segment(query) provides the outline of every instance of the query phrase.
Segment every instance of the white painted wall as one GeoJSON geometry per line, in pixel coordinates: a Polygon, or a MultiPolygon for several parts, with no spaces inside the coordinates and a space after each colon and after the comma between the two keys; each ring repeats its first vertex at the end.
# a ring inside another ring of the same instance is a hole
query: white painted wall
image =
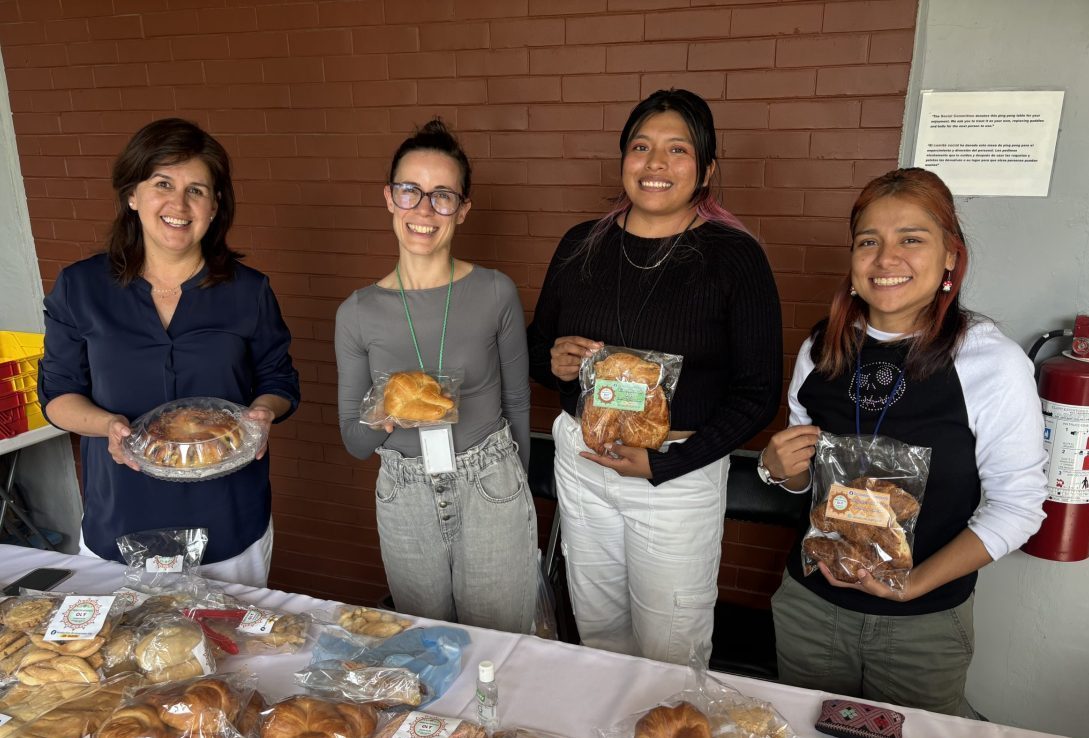
{"type": "MultiPolygon", "coordinates": [[[[17,152],[5,75],[0,72],[0,330],[42,332],[44,328],[42,309],[43,290],[32,237],[24,187],[17,152]]],[[[61,549],[72,554],[78,550],[78,532],[82,509],[69,437],[65,435],[39,443],[20,452],[15,482],[21,487],[35,524],[65,533],[61,549]]]]}
{"type": "MultiPolygon", "coordinates": [[[[969,242],[972,264],[965,299],[966,305],[994,318],[1009,336],[1028,349],[1038,333],[1052,328],[1072,327],[1075,312],[1089,310],[1089,0],[923,0],[904,133],[902,162],[909,163],[916,130],[919,90],[1028,89],[1066,89],[1066,94],[1050,195],[1046,198],[957,198],[969,242]]],[[[975,603],[976,653],[969,677],[967,695],[974,707],[993,721],[1069,736],[1089,737],[1089,562],[1059,564],[1040,560],[1017,552],[982,570],[975,603]]]]}

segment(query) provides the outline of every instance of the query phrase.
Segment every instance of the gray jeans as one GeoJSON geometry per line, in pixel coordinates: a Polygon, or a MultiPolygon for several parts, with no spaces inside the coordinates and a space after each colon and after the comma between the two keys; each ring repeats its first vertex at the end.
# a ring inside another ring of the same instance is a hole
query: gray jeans
{"type": "Polygon", "coordinates": [[[962,604],[948,610],[922,615],[892,616],[869,615],[839,608],[819,597],[787,574],[772,600],[780,681],[787,684],[961,716],[970,716],[964,697],[965,681],[974,650],[973,595],[962,604]]]}
{"type": "Polygon", "coordinates": [[[406,458],[392,449],[378,448],[381,464],[377,485],[377,518],[383,562],[396,609],[413,615],[512,632],[529,633],[535,612],[537,579],[537,540],[536,517],[526,476],[506,425],[473,448],[456,455],[456,472],[431,476],[425,473],[422,458],[406,458]]]}

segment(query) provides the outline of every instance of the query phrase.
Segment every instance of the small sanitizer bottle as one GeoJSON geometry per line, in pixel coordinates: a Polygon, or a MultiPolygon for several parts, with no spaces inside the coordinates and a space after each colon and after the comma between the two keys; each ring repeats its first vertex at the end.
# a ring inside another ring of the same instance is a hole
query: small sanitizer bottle
{"type": "Polygon", "coordinates": [[[484,727],[489,736],[498,729],[498,687],[494,678],[494,664],[490,661],[481,661],[478,667],[478,677],[476,693],[478,722],[484,727]]]}

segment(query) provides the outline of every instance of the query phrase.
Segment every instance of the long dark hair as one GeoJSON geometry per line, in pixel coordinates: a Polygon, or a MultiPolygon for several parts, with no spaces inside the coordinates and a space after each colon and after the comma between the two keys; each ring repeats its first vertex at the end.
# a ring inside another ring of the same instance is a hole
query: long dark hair
{"type": "Polygon", "coordinates": [[[470,199],[471,175],[471,168],[468,157],[456,138],[449,130],[441,118],[436,117],[417,129],[413,135],[403,141],[393,156],[387,182],[393,184],[399,163],[406,154],[419,150],[432,150],[448,155],[458,163],[461,171],[461,195],[464,202],[470,199]]]}
{"type": "Polygon", "coordinates": [[[140,129],[126,145],[113,164],[112,185],[117,195],[118,210],[107,240],[107,252],[112,274],[124,286],[142,273],[145,260],[145,244],[139,214],[128,206],[129,199],[138,184],[150,178],[157,167],[176,164],[197,158],[206,165],[212,178],[212,187],[217,204],[217,212],[201,242],[202,254],[207,266],[207,274],[201,286],[207,286],[228,280],[233,276],[233,261],[243,256],[227,246],[226,237],[233,221],[235,201],[228,154],[218,141],[191,122],[176,118],[156,120],[140,129]]]}
{"type": "MultiPolygon", "coordinates": [[[[906,168],[891,171],[869,182],[860,193],[852,208],[850,220],[850,237],[852,242],[863,212],[873,203],[886,197],[895,197],[911,202],[925,211],[941,227],[944,248],[956,256],[955,267],[949,271],[950,291],[937,290],[932,301],[919,316],[919,331],[912,337],[905,370],[911,376],[922,378],[948,366],[975,315],[960,306],[959,295],[969,266],[969,255],[951,191],[936,174],[921,168],[906,168]]],[[[860,297],[850,295],[851,276],[848,272],[834,296],[829,317],[813,328],[814,356],[817,370],[827,376],[835,376],[849,369],[862,345],[868,320],[868,306],[860,297]]]]}

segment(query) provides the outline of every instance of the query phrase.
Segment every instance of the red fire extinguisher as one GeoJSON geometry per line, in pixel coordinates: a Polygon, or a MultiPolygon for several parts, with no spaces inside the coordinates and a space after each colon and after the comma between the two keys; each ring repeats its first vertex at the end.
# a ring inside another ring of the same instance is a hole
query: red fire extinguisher
{"type": "MultiPolygon", "coordinates": [[[[1027,553],[1043,559],[1066,562],[1079,561],[1089,558],[1089,316],[1079,316],[1075,326],[1073,348],[1043,362],[1038,369],[1038,384],[1045,424],[1045,449],[1049,455],[1046,467],[1048,498],[1043,505],[1047,516],[1040,529],[1021,549],[1027,553]]],[[[1029,354],[1031,359],[1048,339],[1071,334],[1070,330],[1045,333],[1035,344],[1029,354]]]]}

